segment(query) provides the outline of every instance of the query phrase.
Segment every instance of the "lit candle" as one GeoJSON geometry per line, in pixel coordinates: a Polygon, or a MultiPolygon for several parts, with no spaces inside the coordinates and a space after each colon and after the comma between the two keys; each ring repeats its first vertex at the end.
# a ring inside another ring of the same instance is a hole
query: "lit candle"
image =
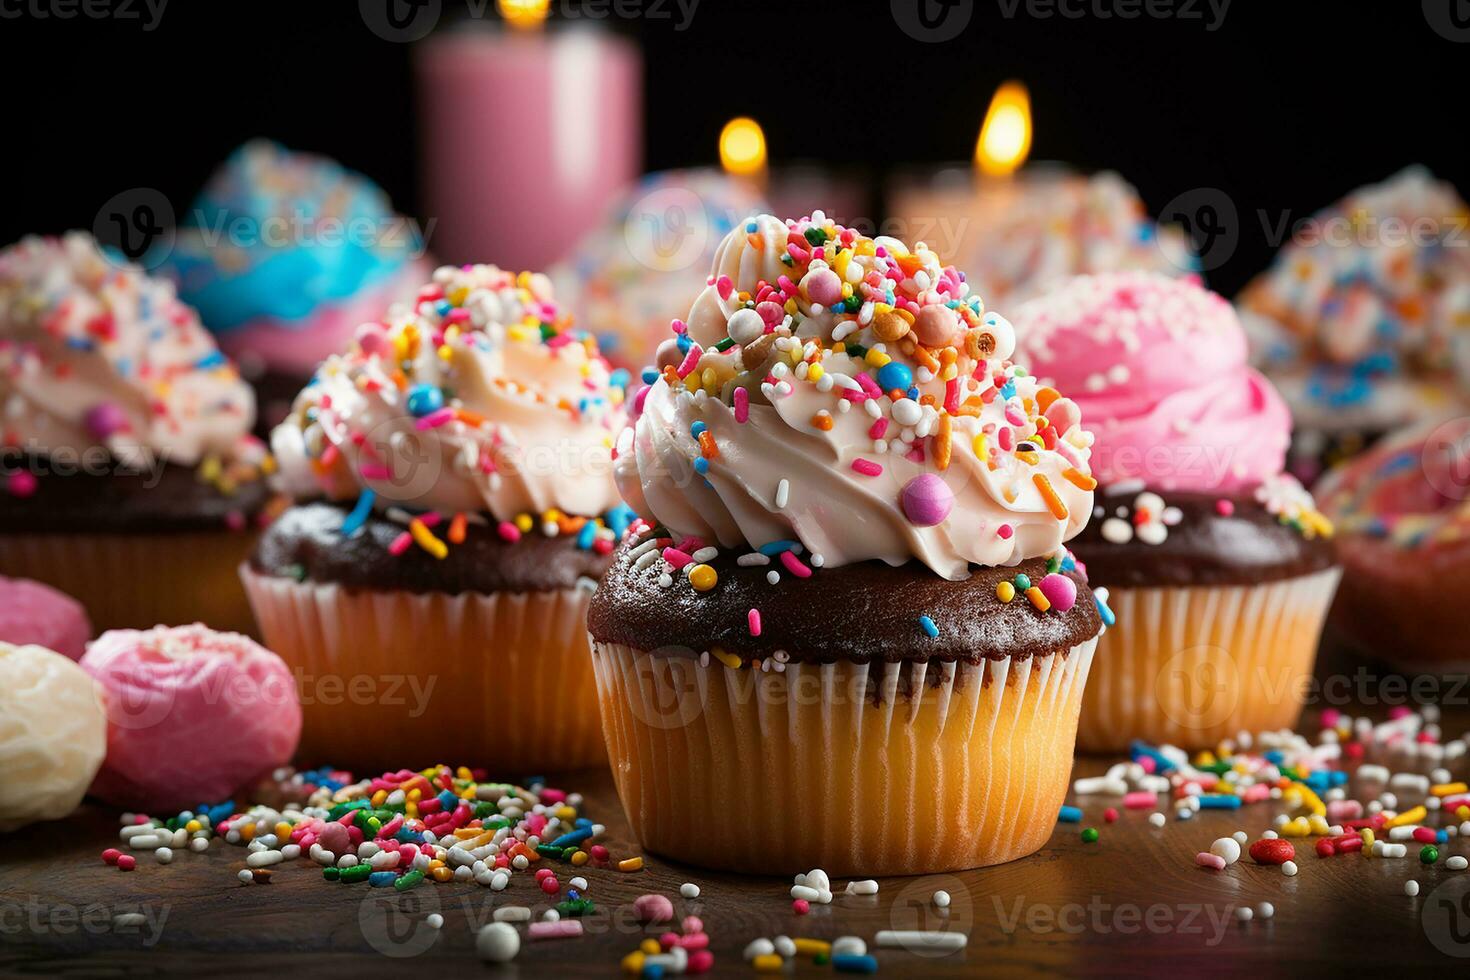
{"type": "Polygon", "coordinates": [[[1150,269],[1176,276],[1193,269],[1183,237],[1176,229],[1160,230],[1146,212],[1134,189],[1115,173],[1107,172],[1088,178],[1059,163],[1027,163],[1034,134],[1029,92],[1021,82],[1009,81],[998,87],[985,114],[970,166],[948,166],[916,178],[900,179],[890,190],[890,209],[898,236],[923,242],[965,271],[986,304],[1003,312],[1073,275],[1123,269],[1150,269]]]}
{"type": "Polygon", "coordinates": [[[544,25],[550,0],[496,0],[506,27],[475,25],[430,37],[415,52],[421,124],[425,210],[434,224],[428,242],[437,255],[455,262],[482,261],[518,269],[540,269],[554,261],[600,218],[617,193],[634,180],[640,169],[642,63],[633,44],[583,25],[564,30],[550,30],[544,25]]]}

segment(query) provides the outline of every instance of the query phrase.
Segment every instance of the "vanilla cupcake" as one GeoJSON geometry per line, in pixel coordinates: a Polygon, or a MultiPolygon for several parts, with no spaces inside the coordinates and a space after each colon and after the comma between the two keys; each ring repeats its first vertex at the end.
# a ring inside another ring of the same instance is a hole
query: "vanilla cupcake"
{"type": "Polygon", "coordinates": [[[171,285],[102,252],[91,236],[75,231],[61,238],[30,237],[0,253],[0,575],[39,580],[77,598],[98,629],[202,621],[219,629],[249,630],[251,613],[234,574],[271,502],[263,476],[269,462],[263,444],[248,435],[255,417],[254,396],[189,307],[179,302],[171,285]]]}
{"type": "Polygon", "coordinates": [[[1092,507],[1088,436],[1072,403],[1039,386],[1010,360],[1013,331],[931,252],[841,228],[818,213],[800,221],[752,218],[727,236],[687,324],[677,322],[634,405],[640,416],[620,438],[615,469],[625,497],[640,516],[593,601],[589,621],[605,732],[619,794],[645,847],[680,861],[745,871],[786,872],[820,866],[834,873],[904,874],[989,865],[1031,853],[1046,839],[1066,790],[1081,695],[1101,622],[1084,578],[1062,545],[1085,524],[1092,507]],[[919,815],[945,813],[941,826],[919,815]]]}
{"type": "Polygon", "coordinates": [[[474,266],[440,268],[412,306],[397,306],[384,321],[364,324],[345,354],[327,359],[272,437],[283,488],[296,500],[262,539],[242,574],[267,642],[299,675],[304,713],[301,757],[354,767],[450,762],[528,771],[586,765],[603,759],[585,627],[586,602],[627,519],[612,476],[611,447],[624,421],[622,377],[600,357],[594,341],[559,314],[546,277],[474,266]]]}

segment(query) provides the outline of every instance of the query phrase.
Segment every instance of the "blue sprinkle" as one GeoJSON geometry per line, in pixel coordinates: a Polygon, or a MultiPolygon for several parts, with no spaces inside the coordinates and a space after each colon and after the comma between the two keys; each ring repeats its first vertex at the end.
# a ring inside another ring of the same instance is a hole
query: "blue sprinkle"
{"type": "Polygon", "coordinates": [[[831,963],[835,971],[840,972],[864,974],[875,974],[878,969],[878,961],[871,955],[839,954],[831,957],[831,963]]]}
{"type": "Polygon", "coordinates": [[[341,527],[341,533],[344,537],[353,535],[362,528],[373,507],[376,493],[370,489],[364,489],[358,499],[357,503],[344,521],[341,527]]]}
{"type": "Polygon", "coordinates": [[[369,884],[373,887],[392,887],[398,877],[395,871],[378,871],[372,872],[369,876],[369,884]]]}
{"type": "Polygon", "coordinates": [[[919,624],[925,633],[931,638],[936,638],[939,634],[938,628],[930,617],[926,615],[919,616],[919,624]]]}
{"type": "Polygon", "coordinates": [[[676,343],[681,354],[687,354],[692,344],[692,340],[687,333],[681,333],[676,336],[676,343]]]}
{"type": "Polygon", "coordinates": [[[1133,761],[1137,761],[1141,758],[1146,756],[1153,759],[1156,764],[1156,774],[1164,774],[1177,768],[1174,763],[1154,747],[1139,740],[1134,740],[1130,747],[1130,755],[1133,761]]]}
{"type": "Polygon", "coordinates": [[[697,439],[700,434],[707,430],[708,427],[706,423],[702,421],[696,421],[690,426],[691,436],[697,439]]]}
{"type": "Polygon", "coordinates": [[[587,827],[566,833],[556,838],[550,842],[550,846],[560,848],[579,844],[591,838],[593,834],[591,828],[587,827]]]}
{"type": "Polygon", "coordinates": [[[459,798],[452,792],[448,790],[443,790],[437,797],[444,811],[448,812],[452,812],[459,803],[459,798]]]}
{"type": "Polygon", "coordinates": [[[405,826],[401,828],[393,837],[401,843],[423,844],[424,840],[422,833],[413,830],[405,826]]]}
{"type": "Polygon", "coordinates": [[[1266,752],[1263,757],[1273,765],[1280,766],[1284,760],[1284,756],[1281,751],[1272,749],[1266,752]]]}
{"type": "Polygon", "coordinates": [[[702,476],[708,473],[709,467],[709,461],[703,457],[699,457],[695,459],[693,466],[695,472],[702,476]]]}
{"type": "Polygon", "coordinates": [[[73,349],[84,351],[89,351],[93,349],[94,345],[92,341],[86,338],[80,337],[68,337],[66,340],[66,345],[73,349]]]}
{"type": "Polygon", "coordinates": [[[1001,395],[1003,399],[1008,400],[1016,396],[1016,388],[1014,379],[1008,379],[1001,389],[1001,395]]]}
{"type": "Polygon", "coordinates": [[[195,367],[200,370],[207,370],[222,366],[228,363],[222,352],[216,351],[206,355],[195,362],[195,367]]]}
{"type": "Polygon", "coordinates": [[[1115,615],[1104,600],[1099,597],[1094,593],[1093,597],[1096,608],[1104,626],[1110,627],[1114,625],[1116,621],[1115,615]]]}
{"type": "Polygon", "coordinates": [[[432,385],[426,384],[416,384],[409,389],[406,401],[406,406],[409,412],[416,417],[423,417],[440,410],[445,405],[442,390],[432,385]]]}
{"type": "Polygon", "coordinates": [[[619,538],[623,535],[627,528],[636,517],[636,513],[625,504],[620,503],[604,515],[604,522],[619,538]]]}
{"type": "Polygon", "coordinates": [[[1241,805],[1241,798],[1232,794],[1205,794],[1198,797],[1201,809],[1237,810],[1241,805]]]}
{"type": "Polygon", "coordinates": [[[629,384],[631,380],[631,373],[622,367],[613,371],[610,376],[610,384],[615,387],[626,388],[629,384]]]}
{"type": "Polygon", "coordinates": [[[758,552],[768,557],[774,557],[783,552],[790,551],[800,553],[801,547],[798,542],[787,540],[777,540],[758,547],[758,552]]]}
{"type": "Polygon", "coordinates": [[[654,384],[661,376],[657,370],[651,367],[647,367],[642,372],[640,376],[643,383],[650,385],[654,384]]]}
{"type": "Polygon", "coordinates": [[[589,520],[581,528],[578,533],[576,544],[579,549],[584,550],[591,550],[596,539],[596,534],[598,529],[595,523],[589,520]]]}
{"type": "Polygon", "coordinates": [[[1079,807],[1064,805],[1060,807],[1058,815],[1058,821],[1068,823],[1077,823],[1081,821],[1082,817],[1082,811],[1079,807]]]}
{"type": "Polygon", "coordinates": [[[454,307],[447,299],[441,299],[435,303],[434,308],[437,314],[441,317],[447,316],[454,307]]]}

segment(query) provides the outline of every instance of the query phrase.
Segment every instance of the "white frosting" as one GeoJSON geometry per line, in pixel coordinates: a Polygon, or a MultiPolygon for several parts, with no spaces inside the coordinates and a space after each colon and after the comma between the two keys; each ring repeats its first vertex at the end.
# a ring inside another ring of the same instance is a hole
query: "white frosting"
{"type": "Polygon", "coordinates": [[[720,245],[709,284],[692,309],[686,332],[695,345],[711,346],[734,334],[749,341],[750,312],[764,296],[785,310],[766,308],[770,354],[759,358],[749,346],[697,354],[697,366],[672,347],[661,348],[662,375],[643,396],[642,415],[619,441],[616,476],[632,508],[672,529],[729,547],[795,539],[830,566],[877,558],[896,566],[915,558],[949,579],[963,579],[973,564],[1006,565],[1054,553],[1084,526],[1093,506],[1088,464],[1090,441],[1071,402],[1049,391],[1049,412],[1037,412],[1038,384],[1005,360],[1015,342],[1008,323],[984,310],[957,273],[921,247],[913,253],[894,239],[869,240],[834,226],[818,213],[811,221],[789,225],[768,215],[741,225],[720,245]],[[872,360],[834,349],[834,336],[907,366],[922,401],[876,390],[854,402],[842,394],[880,376],[872,360]],[[916,523],[903,502],[905,485],[925,475],[940,478],[953,496],[952,509],[936,522],[916,523]],[[954,323],[951,343],[915,343],[914,334],[885,343],[878,336],[879,317],[896,318],[886,298],[909,310],[919,322],[954,323]],[[825,309],[809,295],[831,272],[856,290],[862,302],[854,313],[825,309]],[[957,394],[946,404],[947,382],[923,366],[951,357],[957,394]],[[1061,435],[1054,450],[1039,442],[1037,416],[1045,414],[1061,435]],[[815,257],[808,234],[813,228],[828,238],[815,257]],[[950,429],[948,467],[940,464],[945,425],[950,429]],[[737,398],[748,398],[748,418],[737,420],[737,398]],[[1039,475],[1055,494],[1050,505],[1036,479],[1039,475]],[[694,369],[670,383],[676,364],[694,369]],[[790,244],[802,258],[782,263],[790,244]],[[709,437],[703,447],[694,433],[701,425],[709,437]],[[992,350],[988,361],[972,356],[978,350],[992,350]],[[997,380],[1012,397],[996,394],[997,380]],[[984,435],[983,459],[975,438],[984,435]]]}
{"type": "Polygon", "coordinates": [[[413,307],[395,307],[384,324],[365,324],[349,352],[327,359],[272,438],[284,489],[298,498],[350,499],[371,488],[380,502],[446,512],[488,512],[499,520],[551,510],[584,517],[602,514],[619,504],[611,469],[611,445],[624,420],[622,393],[589,337],[571,332],[556,312],[548,279],[538,275],[515,276],[492,266],[438,269],[428,297],[413,307]],[[444,408],[425,417],[415,398],[427,396],[444,408]]]}
{"type": "Polygon", "coordinates": [[[192,466],[208,455],[241,456],[255,415],[254,396],[190,308],[179,302],[170,283],[147,277],[139,267],[106,258],[90,235],[73,231],[62,238],[28,238],[0,253],[0,442],[45,455],[63,450],[79,454],[100,445],[122,460],[157,459],[192,466]]]}

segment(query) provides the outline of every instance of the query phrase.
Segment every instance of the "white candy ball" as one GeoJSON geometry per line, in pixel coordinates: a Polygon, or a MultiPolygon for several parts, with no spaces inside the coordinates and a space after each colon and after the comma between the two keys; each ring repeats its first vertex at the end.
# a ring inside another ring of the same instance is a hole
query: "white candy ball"
{"type": "Polygon", "coordinates": [[[504,922],[493,922],[481,927],[476,938],[476,953],[483,961],[495,963],[505,963],[515,958],[520,948],[520,937],[514,926],[504,922]]]}

